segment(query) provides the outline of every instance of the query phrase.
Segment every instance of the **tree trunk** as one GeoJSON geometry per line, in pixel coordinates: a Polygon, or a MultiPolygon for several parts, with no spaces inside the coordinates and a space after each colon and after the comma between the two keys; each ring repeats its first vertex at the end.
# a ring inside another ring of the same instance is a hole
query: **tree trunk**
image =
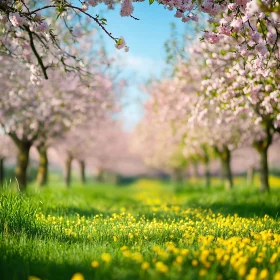
{"type": "Polygon", "coordinates": [[[80,172],[80,176],[82,184],[85,184],[86,183],[85,168],[85,161],[81,160],[80,162],[79,160],[80,172]]]}
{"type": "Polygon", "coordinates": [[[22,142],[17,145],[18,149],[17,161],[16,170],[16,177],[19,189],[22,191],[23,191],[26,189],[27,185],[27,171],[29,160],[29,154],[31,146],[32,145],[28,142],[22,142]]]}
{"type": "Polygon", "coordinates": [[[260,191],[263,192],[269,192],[270,188],[269,182],[269,178],[268,157],[268,149],[269,147],[272,143],[273,134],[272,133],[273,123],[269,122],[265,122],[265,129],[266,137],[261,140],[255,141],[253,145],[255,147],[258,152],[260,156],[260,191]]]}
{"type": "Polygon", "coordinates": [[[0,187],[2,186],[3,188],[4,180],[4,158],[0,158],[0,187]]]}
{"type": "Polygon", "coordinates": [[[254,177],[254,175],[255,171],[253,166],[250,166],[247,171],[247,184],[249,185],[253,185],[254,177]]]}
{"type": "Polygon", "coordinates": [[[177,191],[181,190],[183,185],[183,177],[182,170],[180,168],[176,168],[173,170],[172,177],[173,183],[177,191]]]}
{"type": "Polygon", "coordinates": [[[193,163],[193,175],[195,179],[198,179],[199,175],[198,177],[198,165],[196,161],[194,162],[193,163]]]}
{"type": "Polygon", "coordinates": [[[270,188],[269,183],[269,179],[268,160],[268,148],[261,148],[263,149],[258,149],[260,156],[260,179],[261,183],[260,190],[263,192],[269,192],[270,188]]]}
{"type": "Polygon", "coordinates": [[[39,153],[39,164],[37,176],[37,182],[39,186],[44,186],[47,184],[48,180],[48,164],[47,149],[43,144],[42,146],[38,146],[37,149],[39,153]]]}
{"type": "Polygon", "coordinates": [[[100,182],[104,182],[104,171],[102,169],[98,169],[96,175],[96,181],[102,183],[100,182]]]}
{"type": "Polygon", "coordinates": [[[225,177],[226,179],[224,164],[222,158],[221,159],[221,165],[220,178],[219,178],[222,185],[226,184],[225,183],[225,177]]]}
{"type": "Polygon", "coordinates": [[[205,173],[205,184],[206,188],[210,188],[211,184],[211,177],[210,179],[211,175],[210,172],[209,159],[208,155],[205,155],[204,157],[205,173]]]}
{"type": "Polygon", "coordinates": [[[67,157],[65,164],[65,183],[67,187],[70,187],[71,181],[71,167],[73,158],[71,154],[68,154],[67,157]]]}
{"type": "Polygon", "coordinates": [[[226,146],[223,151],[220,154],[222,165],[222,173],[225,180],[225,188],[228,190],[233,188],[233,182],[231,166],[231,153],[230,151],[226,146]]]}

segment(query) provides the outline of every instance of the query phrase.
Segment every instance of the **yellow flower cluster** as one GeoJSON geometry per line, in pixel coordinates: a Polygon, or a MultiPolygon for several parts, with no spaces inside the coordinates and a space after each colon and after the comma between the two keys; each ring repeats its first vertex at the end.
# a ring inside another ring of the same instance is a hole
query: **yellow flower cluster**
{"type": "Polygon", "coordinates": [[[134,198],[138,201],[141,206],[139,213],[130,213],[123,207],[111,215],[98,214],[91,218],[78,215],[72,218],[58,217],[39,213],[36,217],[36,223],[43,227],[47,227],[50,232],[59,236],[67,241],[73,242],[77,240],[94,244],[106,244],[106,250],[97,252],[89,262],[89,267],[103,279],[110,278],[109,274],[121,268],[130,269],[133,276],[145,279],[158,279],[163,276],[172,279],[211,279],[280,280],[280,224],[278,220],[268,216],[248,218],[242,217],[236,214],[228,215],[213,212],[209,209],[190,208],[184,207],[181,203],[181,197],[172,195],[170,191],[163,191],[162,185],[151,185],[148,181],[135,186],[134,198]]]}
{"type": "Polygon", "coordinates": [[[225,279],[229,277],[250,280],[258,279],[262,280],[267,279],[280,280],[280,245],[279,222],[266,215],[262,218],[246,218],[235,215],[224,216],[220,214],[215,214],[210,210],[191,208],[186,209],[178,205],[157,207],[159,215],[148,218],[144,215],[135,216],[126,212],[115,213],[110,216],[97,215],[92,218],[77,217],[67,221],[63,217],[47,216],[41,213],[36,215],[37,223],[50,227],[52,231],[62,234],[67,239],[83,239],[95,242],[105,240],[119,247],[119,251],[103,252],[97,260],[92,260],[91,265],[93,269],[102,269],[103,266],[134,263],[139,272],[165,274],[180,272],[187,268],[198,278],[204,278],[220,271],[219,275],[225,279]]]}

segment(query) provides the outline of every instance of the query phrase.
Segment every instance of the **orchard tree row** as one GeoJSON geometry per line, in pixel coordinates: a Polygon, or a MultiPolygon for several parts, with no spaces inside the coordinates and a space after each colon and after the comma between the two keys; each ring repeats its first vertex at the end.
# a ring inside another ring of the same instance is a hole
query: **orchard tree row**
{"type": "Polygon", "coordinates": [[[73,161],[76,161],[76,168],[79,174],[80,181],[83,185],[87,180],[87,174],[94,175],[97,181],[102,182],[108,179],[112,181],[117,182],[119,170],[115,165],[121,165],[127,161],[127,154],[123,152],[127,146],[127,134],[124,133],[119,123],[110,118],[96,119],[92,121],[77,125],[73,125],[66,130],[58,131],[59,135],[48,138],[44,145],[35,140],[28,152],[27,157],[23,157],[28,161],[24,170],[19,166],[20,156],[23,158],[21,151],[9,135],[0,134],[0,143],[1,147],[0,158],[0,186],[10,186],[11,182],[15,183],[21,191],[26,189],[27,183],[35,178],[29,174],[34,168],[34,163],[38,164],[37,168],[37,185],[42,187],[49,185],[49,165],[57,170],[64,169],[64,181],[66,186],[70,188],[72,181],[72,177],[73,161]],[[16,165],[15,174],[10,172],[16,159],[16,165]]]}
{"type": "MultiPolygon", "coordinates": [[[[205,40],[197,40],[176,63],[174,76],[157,81],[153,81],[147,88],[150,98],[145,106],[145,115],[144,119],[137,129],[136,139],[139,139],[138,147],[147,163],[153,166],[176,170],[182,169],[190,162],[196,164],[199,160],[205,164],[206,186],[210,185],[209,161],[214,154],[219,157],[228,188],[233,188],[233,182],[231,164],[231,155],[234,150],[243,146],[252,145],[258,153],[260,159],[261,191],[269,191],[268,150],[274,140],[279,137],[280,127],[280,105],[279,68],[278,31],[268,25],[264,27],[259,20],[254,26],[248,21],[242,22],[238,29],[235,25],[236,37],[246,31],[250,32],[252,36],[245,38],[236,51],[236,39],[231,36],[221,36],[217,38],[207,33],[205,40]]],[[[221,16],[220,21],[225,29],[225,17],[221,16]]],[[[234,9],[242,9],[236,4],[242,1],[236,1],[234,9]]]]}
{"type": "MultiPolygon", "coordinates": [[[[70,185],[71,165],[72,159],[77,159],[84,170],[86,160],[96,167],[108,162],[107,158],[118,154],[109,150],[115,141],[117,147],[118,139],[122,132],[120,126],[117,121],[112,119],[112,115],[119,111],[118,98],[124,86],[124,81],[116,79],[108,67],[108,60],[101,49],[97,50],[99,57],[94,62],[83,67],[85,73],[82,77],[71,71],[65,72],[60,68],[52,69],[48,72],[50,79],[34,83],[34,79],[29,80],[29,73],[26,64],[10,56],[1,57],[1,80],[0,85],[1,89],[0,104],[1,144],[0,156],[3,170],[3,158],[12,156],[17,149],[16,177],[19,188],[23,191],[27,185],[27,171],[31,146],[35,146],[39,154],[38,181],[40,185],[45,185],[47,181],[48,162],[47,151],[49,147],[54,147],[65,160],[66,174],[66,184],[70,185]],[[108,143],[108,138],[113,142],[108,143]]],[[[91,51],[86,54],[88,60],[97,53],[91,51]]]]}
{"type": "MultiPolygon", "coordinates": [[[[268,190],[267,151],[273,139],[279,132],[278,98],[279,40],[279,0],[181,0],[177,1],[161,0],[157,3],[169,10],[175,11],[175,16],[184,22],[205,20],[207,16],[209,24],[203,34],[201,40],[193,48],[193,52],[186,61],[179,61],[176,74],[173,78],[154,84],[149,90],[153,98],[147,105],[147,124],[139,137],[152,142],[159,141],[164,148],[164,154],[158,144],[151,153],[153,161],[158,161],[158,154],[167,165],[171,156],[173,165],[190,158],[201,158],[208,164],[210,146],[222,157],[230,187],[232,183],[229,162],[231,150],[246,142],[253,144],[260,154],[262,171],[262,190],[268,190]]],[[[112,39],[117,49],[129,50],[125,40],[122,36],[111,34],[107,27],[107,20],[95,14],[95,7],[104,3],[109,9],[120,9],[120,16],[138,20],[137,15],[136,1],[126,0],[120,1],[109,0],[104,1],[88,0],[83,1],[49,0],[42,1],[28,0],[0,0],[0,50],[2,67],[1,76],[0,122],[2,131],[10,137],[18,149],[18,158],[16,171],[19,187],[25,189],[30,146],[36,146],[42,158],[41,162],[47,162],[44,155],[47,148],[54,141],[71,131],[73,127],[86,127],[106,118],[108,113],[115,110],[115,91],[119,91],[114,79],[108,73],[107,69],[113,62],[106,56],[103,48],[98,48],[93,40],[96,26],[112,39]]]]}

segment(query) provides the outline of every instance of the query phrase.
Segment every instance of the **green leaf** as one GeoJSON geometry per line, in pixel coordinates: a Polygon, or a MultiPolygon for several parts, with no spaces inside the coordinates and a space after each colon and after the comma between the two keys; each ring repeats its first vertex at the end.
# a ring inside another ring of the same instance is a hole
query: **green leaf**
{"type": "Polygon", "coordinates": [[[152,5],[154,2],[154,0],[149,0],[149,4],[152,5]]]}

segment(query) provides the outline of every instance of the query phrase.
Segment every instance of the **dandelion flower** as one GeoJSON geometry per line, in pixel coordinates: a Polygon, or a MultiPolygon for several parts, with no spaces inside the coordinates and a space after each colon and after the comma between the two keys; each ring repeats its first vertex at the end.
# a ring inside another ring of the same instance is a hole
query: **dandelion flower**
{"type": "Polygon", "coordinates": [[[98,268],[99,266],[99,262],[97,261],[93,261],[91,264],[92,267],[94,268],[98,268]]]}
{"type": "Polygon", "coordinates": [[[147,270],[150,266],[150,264],[149,263],[145,261],[145,262],[142,263],[141,268],[143,270],[147,270]]]}
{"type": "Polygon", "coordinates": [[[107,263],[111,262],[112,258],[110,254],[108,253],[103,253],[101,256],[102,261],[106,262],[107,263]]]}
{"type": "Polygon", "coordinates": [[[80,273],[76,273],[72,276],[71,280],[84,280],[84,276],[80,273]]]}

